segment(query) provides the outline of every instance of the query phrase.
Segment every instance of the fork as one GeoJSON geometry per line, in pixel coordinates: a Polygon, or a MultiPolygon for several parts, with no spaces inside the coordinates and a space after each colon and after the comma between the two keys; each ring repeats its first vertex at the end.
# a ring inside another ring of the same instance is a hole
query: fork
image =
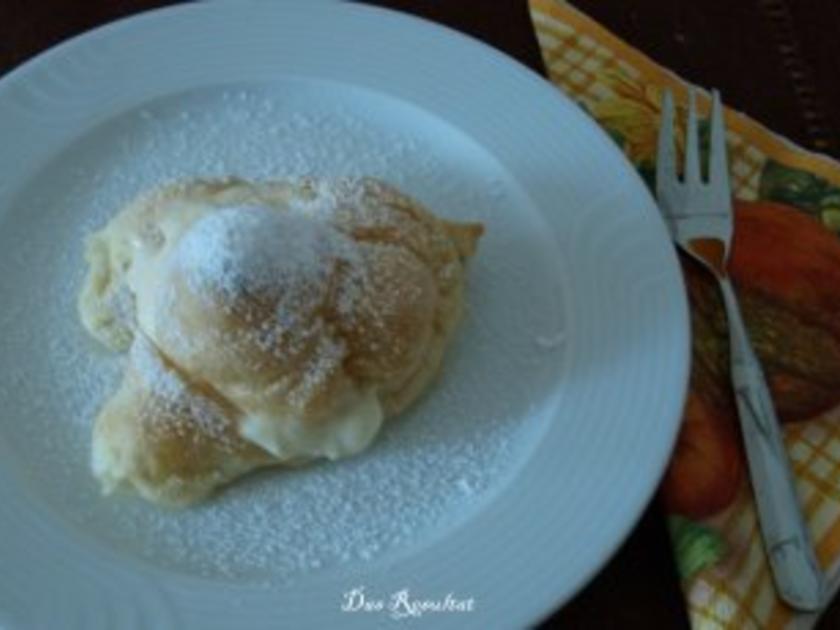
{"type": "Polygon", "coordinates": [[[674,105],[671,93],[666,91],[663,99],[656,172],[656,193],[662,213],[674,239],[680,248],[707,268],[718,280],[723,297],[729,326],[732,381],[763,540],[777,592],[782,600],[798,610],[817,611],[824,602],[825,584],[801,511],[772,399],[760,364],[751,344],[727,270],[727,265],[733,231],[733,222],[723,115],[719,93],[713,90],[708,173],[708,183],[701,176],[698,124],[694,89],[690,93],[685,149],[684,175],[681,182],[677,175],[673,125],[674,105]]]}

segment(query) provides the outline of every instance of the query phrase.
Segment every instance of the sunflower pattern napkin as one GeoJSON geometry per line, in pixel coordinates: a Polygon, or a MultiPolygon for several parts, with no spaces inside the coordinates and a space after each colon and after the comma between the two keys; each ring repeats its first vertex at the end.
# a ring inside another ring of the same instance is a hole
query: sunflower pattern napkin
{"type": "MultiPolygon", "coordinates": [[[[803,509],[833,594],[840,578],[840,164],[824,156],[805,151],[742,114],[727,109],[726,116],[736,227],[730,266],[751,335],[764,366],[782,423],[803,509]]],[[[709,274],[684,258],[683,262],[692,310],[693,356],[690,390],[678,443],[661,490],[692,624],[696,628],[809,628],[818,616],[795,613],[777,599],[761,541],[729,378],[727,324],[717,286],[709,274]]],[[[684,131],[687,83],[620,40],[566,3],[555,0],[530,0],[531,15],[550,80],[584,109],[614,138],[649,186],[653,186],[661,98],[664,88],[672,89],[678,103],[678,138],[684,131]]],[[[701,118],[709,113],[709,97],[704,91],[697,104],[701,118]]],[[[709,129],[701,124],[701,145],[709,129]]]]}

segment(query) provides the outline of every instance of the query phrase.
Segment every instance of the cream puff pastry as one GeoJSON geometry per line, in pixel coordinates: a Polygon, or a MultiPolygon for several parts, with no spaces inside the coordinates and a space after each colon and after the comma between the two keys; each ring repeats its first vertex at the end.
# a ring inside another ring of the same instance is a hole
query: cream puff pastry
{"type": "Polygon", "coordinates": [[[483,226],[441,220],[414,200],[378,179],[306,179],[254,183],[236,179],[173,184],[133,201],[87,241],[88,275],[78,301],[83,325],[108,348],[128,353],[123,382],[95,419],[91,465],[105,492],[128,487],[154,502],[185,505],[208,496],[214,489],[255,468],[277,464],[296,465],[322,458],[335,459],[359,453],[372,442],[386,417],[399,413],[419,397],[436,375],[462,309],[467,259],[474,254],[483,226]]]}

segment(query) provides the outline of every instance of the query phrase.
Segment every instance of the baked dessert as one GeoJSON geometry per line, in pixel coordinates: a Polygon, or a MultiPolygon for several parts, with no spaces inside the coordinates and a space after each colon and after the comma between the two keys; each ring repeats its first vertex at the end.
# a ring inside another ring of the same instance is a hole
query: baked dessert
{"type": "Polygon", "coordinates": [[[122,384],[100,411],[93,431],[92,468],[107,493],[119,488],[134,489],[149,501],[182,505],[202,499],[218,487],[255,468],[276,464],[297,465],[321,458],[335,459],[359,453],[371,443],[386,417],[395,415],[416,400],[436,375],[462,309],[466,261],[475,251],[483,226],[444,221],[390,185],[369,178],[332,180],[308,179],[254,183],[236,179],[179,183],[145,195],[127,206],[87,242],[88,275],[78,301],[83,325],[108,348],[128,353],[122,384]]]}

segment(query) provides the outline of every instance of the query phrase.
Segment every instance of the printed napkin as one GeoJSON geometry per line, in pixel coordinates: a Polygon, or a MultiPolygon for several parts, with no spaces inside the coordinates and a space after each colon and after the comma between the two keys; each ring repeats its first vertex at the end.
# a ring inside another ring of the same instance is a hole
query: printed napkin
{"type": "MultiPolygon", "coordinates": [[[[800,148],[740,113],[725,111],[736,224],[731,269],[754,345],[763,363],[779,413],[803,508],[833,594],[840,578],[840,163],[800,148]]],[[[692,624],[695,628],[809,628],[817,616],[796,613],[777,599],[761,541],[729,378],[727,324],[717,286],[709,274],[683,259],[692,312],[693,356],[690,389],[678,443],[661,490],[692,624]]],[[[688,83],[652,61],[567,4],[556,0],[530,0],[531,15],[550,80],[586,110],[617,142],[648,184],[653,186],[662,90],[670,87],[678,101],[679,134],[683,134],[688,83]]],[[[709,112],[709,94],[700,94],[698,108],[702,118],[709,112]]],[[[701,126],[701,141],[709,128],[701,126]]]]}

